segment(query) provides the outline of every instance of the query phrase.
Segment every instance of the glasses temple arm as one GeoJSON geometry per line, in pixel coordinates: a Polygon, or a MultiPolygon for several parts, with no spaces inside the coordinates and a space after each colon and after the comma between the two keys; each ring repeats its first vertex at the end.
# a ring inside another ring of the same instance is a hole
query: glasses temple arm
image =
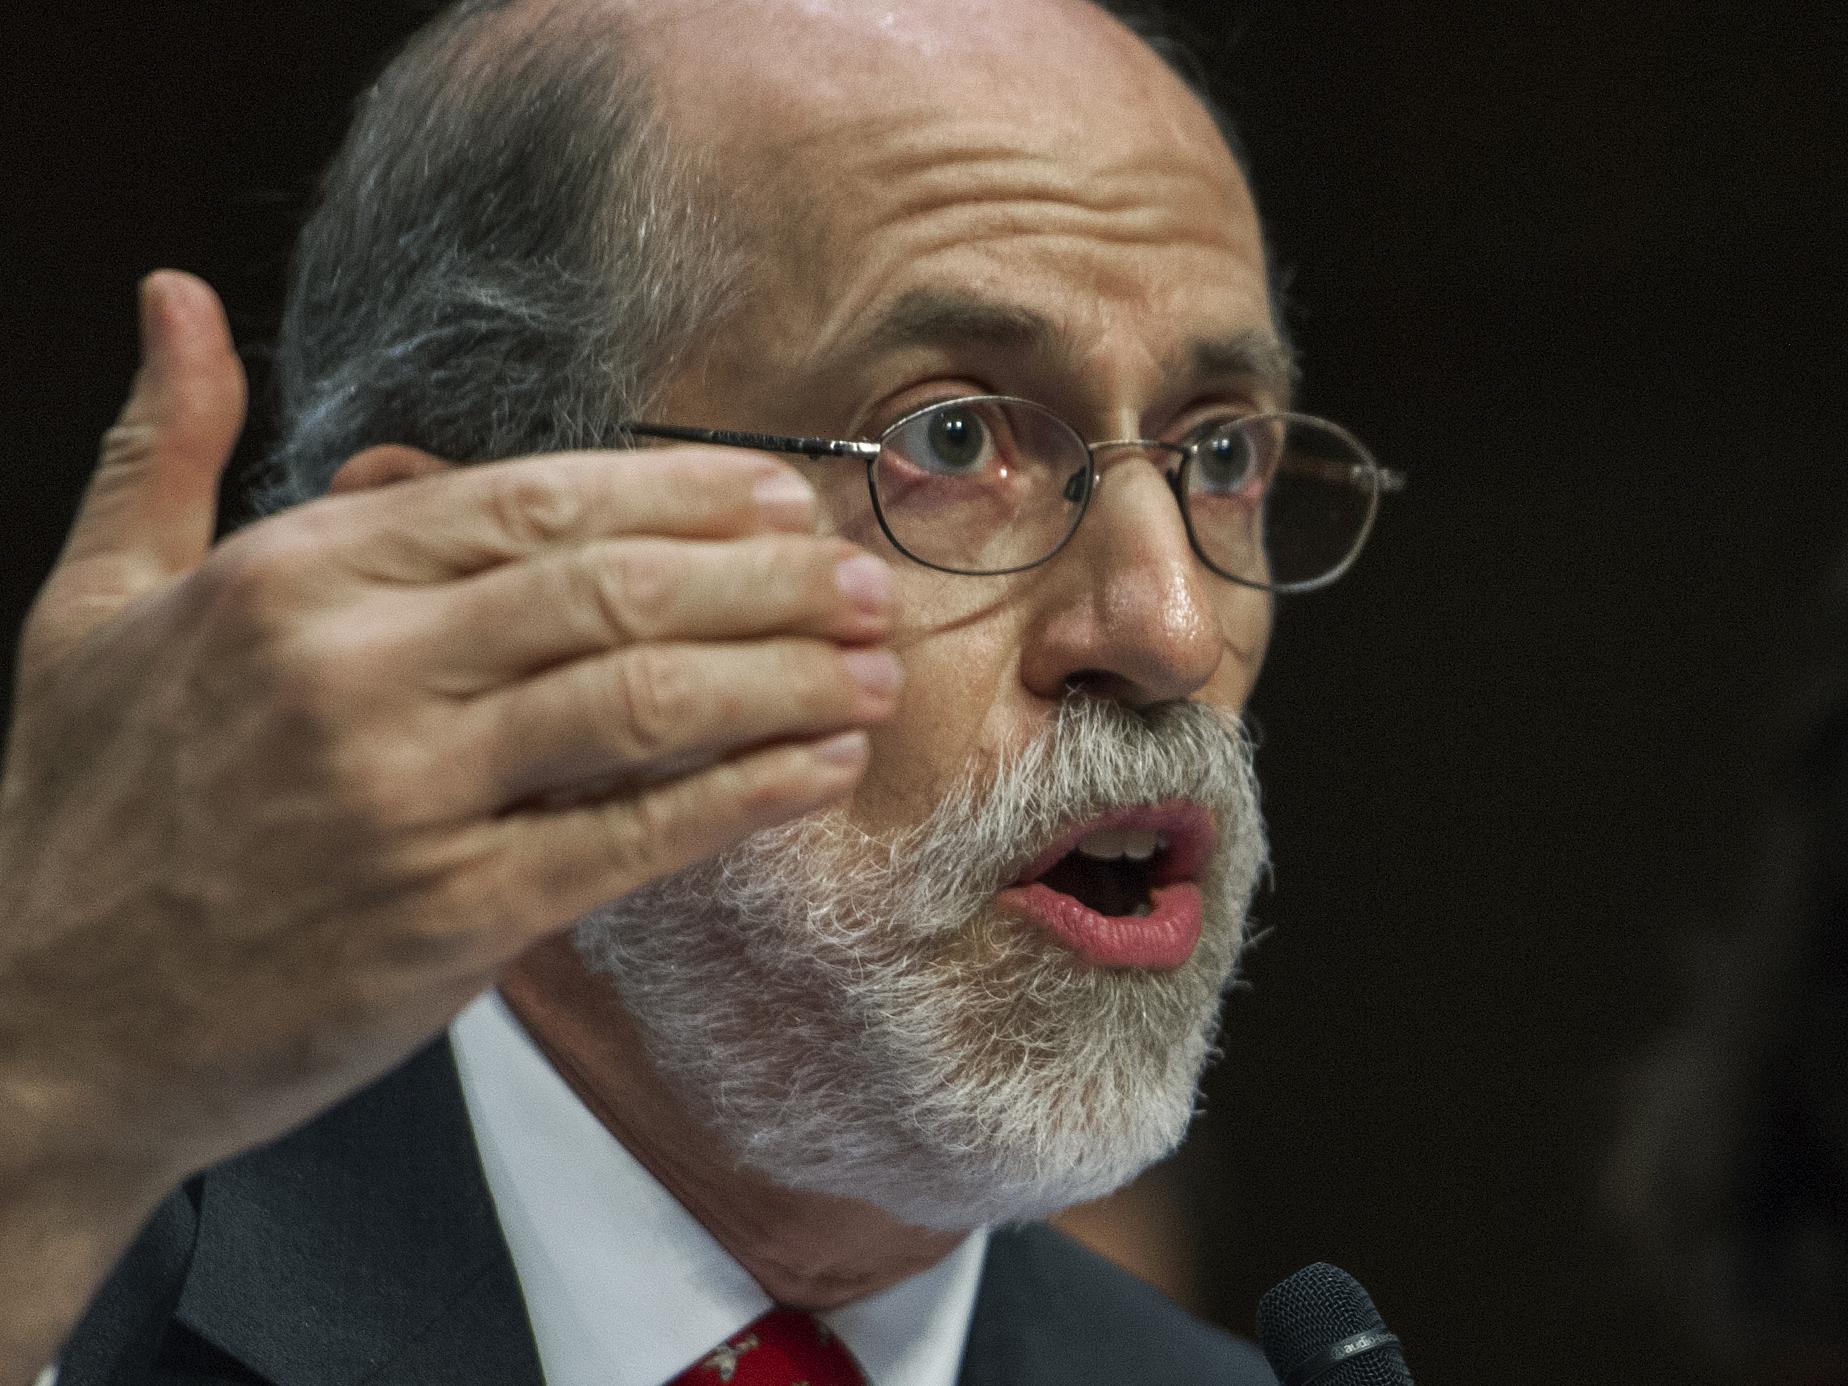
{"type": "MultiPolygon", "coordinates": [[[[1368,466],[1360,463],[1346,463],[1314,458],[1294,458],[1284,461],[1284,468],[1330,483],[1347,483],[1364,488],[1368,466]]],[[[1396,493],[1404,489],[1409,478],[1403,473],[1374,464],[1371,470],[1377,474],[1377,489],[1382,494],[1396,493]]]]}
{"type": "Polygon", "coordinates": [[[671,425],[624,421],[616,426],[626,434],[682,441],[749,448],[758,450],[815,457],[840,456],[869,462],[878,456],[881,446],[875,442],[787,436],[745,431],[703,429],[671,425]]]}

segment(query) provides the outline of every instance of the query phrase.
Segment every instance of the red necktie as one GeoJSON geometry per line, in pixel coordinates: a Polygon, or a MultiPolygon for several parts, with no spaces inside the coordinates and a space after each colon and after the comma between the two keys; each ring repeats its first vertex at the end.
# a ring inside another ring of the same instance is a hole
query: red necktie
{"type": "Polygon", "coordinates": [[[779,1307],[757,1319],[673,1379],[667,1386],[828,1386],[868,1386],[849,1351],[824,1324],[805,1311],[779,1307]]]}

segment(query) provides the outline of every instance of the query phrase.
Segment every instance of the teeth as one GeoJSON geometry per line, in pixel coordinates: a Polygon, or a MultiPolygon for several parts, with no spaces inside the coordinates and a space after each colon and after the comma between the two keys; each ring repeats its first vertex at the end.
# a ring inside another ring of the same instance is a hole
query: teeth
{"type": "Polygon", "coordinates": [[[1076,850],[1088,857],[1100,860],[1128,859],[1139,862],[1146,861],[1167,846],[1166,838],[1154,832],[1132,829],[1094,831],[1080,841],[1076,850]]]}
{"type": "Polygon", "coordinates": [[[1164,845],[1159,835],[1152,832],[1132,831],[1123,832],[1123,853],[1134,861],[1147,861],[1164,845]]]}

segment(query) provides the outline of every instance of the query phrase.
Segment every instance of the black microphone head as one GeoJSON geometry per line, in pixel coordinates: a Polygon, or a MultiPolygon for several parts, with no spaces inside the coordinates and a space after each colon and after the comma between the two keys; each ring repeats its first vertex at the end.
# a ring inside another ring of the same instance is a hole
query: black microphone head
{"type": "Polygon", "coordinates": [[[1368,1294],[1352,1276],[1332,1265],[1317,1263],[1299,1271],[1265,1293],[1258,1308],[1258,1330],[1263,1352],[1285,1386],[1413,1386],[1396,1337],[1388,1333],[1368,1294]]]}

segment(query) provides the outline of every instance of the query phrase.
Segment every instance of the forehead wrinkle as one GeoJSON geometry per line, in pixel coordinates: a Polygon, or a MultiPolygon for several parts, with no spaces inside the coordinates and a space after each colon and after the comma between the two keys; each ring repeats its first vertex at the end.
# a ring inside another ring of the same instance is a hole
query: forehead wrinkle
{"type": "MultiPolygon", "coordinates": [[[[1138,255],[1107,262],[1095,256],[1100,246],[1163,254],[1199,251],[1240,254],[1238,209],[1230,204],[1201,212],[1200,184],[1183,173],[1141,174],[1142,187],[1133,187],[1129,178],[1076,178],[1057,161],[1011,150],[977,154],[992,170],[984,177],[971,161],[912,152],[904,157],[909,165],[925,170],[908,180],[883,175],[897,163],[873,159],[838,175],[868,187],[841,216],[815,219],[802,228],[804,257],[811,264],[839,262],[851,246],[855,259],[918,267],[941,253],[962,256],[992,242],[1005,254],[1031,253],[1037,245],[1057,256],[1062,242],[1075,251],[1094,292],[1111,297],[1141,297],[1151,289],[1148,264],[1138,255]],[[1183,195],[1168,195],[1163,184],[1178,185],[1183,195]]],[[[822,342],[847,335],[885,289],[884,275],[861,283],[850,275],[816,275],[810,288],[833,302],[812,301],[820,316],[814,328],[822,342]]]]}
{"type": "MultiPolygon", "coordinates": [[[[843,342],[828,357],[871,359],[919,347],[954,350],[981,347],[997,353],[1046,359],[1076,371],[1089,344],[1081,342],[1079,333],[1031,306],[960,290],[920,289],[908,291],[864,332],[843,342]]],[[[1283,408],[1288,406],[1295,376],[1295,361],[1277,335],[1267,328],[1251,327],[1191,339],[1165,357],[1161,366],[1165,374],[1196,380],[1246,378],[1254,381],[1283,408]]]]}
{"type": "Polygon", "coordinates": [[[1240,182],[1228,156],[1222,168],[1209,151],[1184,141],[1119,150],[1096,147],[1095,132],[1079,128],[1031,134],[1015,124],[959,123],[946,127],[940,110],[919,109],[893,117],[842,122],[795,137],[784,148],[814,153],[833,179],[860,184],[864,198],[876,199],[882,189],[915,186],[918,192],[890,209],[896,215],[967,195],[1063,202],[1101,214],[1154,207],[1174,215],[1176,203],[1191,199],[1170,197],[1169,188],[1177,184],[1197,199],[1201,188],[1240,182]],[[970,185],[974,180],[992,180],[993,187],[977,195],[970,185]],[[1163,167],[1148,156],[1154,147],[1174,166],[1163,167]]]}
{"type": "MultiPolygon", "coordinates": [[[[991,43],[971,53],[969,19],[979,0],[933,0],[900,10],[899,33],[870,31],[863,0],[692,0],[695,10],[733,22],[716,26],[675,24],[667,48],[669,125],[714,151],[715,164],[734,173],[736,206],[761,231],[763,248],[750,289],[751,323],[805,379],[823,361],[847,365],[872,320],[906,290],[937,285],[1006,292],[1017,279],[1033,306],[1063,313],[1057,294],[1171,314],[1177,327],[1140,353],[1148,365],[1171,354],[1188,371],[1209,352],[1183,357],[1187,329],[1211,331],[1241,321],[1242,277],[1263,262],[1243,177],[1199,101],[1140,40],[1080,0],[1041,0],[996,11],[1017,25],[1031,9],[1041,43],[991,43]],[[755,41],[772,17],[786,27],[774,59],[755,41]],[[1197,295],[1223,274],[1227,303],[1204,313],[1197,295]],[[1060,70],[1084,71],[1085,94],[1045,77],[1060,70]]],[[[1003,332],[1006,323],[964,321],[988,344],[1093,352],[1099,334],[1003,332]]]]}
{"type": "Polygon", "coordinates": [[[814,218],[807,227],[809,244],[818,254],[839,256],[847,245],[862,253],[873,241],[897,237],[902,254],[910,260],[991,237],[1068,237],[1128,248],[1239,250],[1237,233],[1250,214],[1235,167],[1190,148],[1163,150],[1172,167],[1149,157],[1147,148],[1105,151],[1087,161],[1076,160],[1069,140],[1052,149],[1008,126],[962,121],[944,129],[942,120],[921,112],[913,117],[879,122],[892,138],[840,140],[818,134],[810,136],[811,151],[831,184],[848,192],[834,217],[814,218]]]}
{"type": "Polygon", "coordinates": [[[914,346],[972,341],[1006,350],[1039,351],[1059,335],[1051,317],[1030,307],[953,290],[917,289],[908,291],[883,315],[856,345],[856,350],[887,352],[914,346]]]}
{"type": "MultiPolygon", "coordinates": [[[[1090,294],[1105,298],[1142,300],[1155,289],[1140,264],[1114,266],[1096,262],[1094,252],[1104,242],[1158,252],[1224,248],[1224,241],[1204,234],[1180,234],[1167,228],[1121,228],[1104,235],[1097,224],[1074,217],[1062,227],[1004,217],[978,207],[968,214],[938,217],[928,236],[919,236],[915,225],[860,234],[859,244],[902,235],[907,238],[900,254],[890,257],[899,264],[917,266],[944,252],[955,254],[976,250],[986,241],[999,240],[1013,253],[1032,245],[1068,243],[1078,255],[1074,271],[1088,279],[1090,294]]],[[[816,285],[811,303],[818,312],[810,339],[817,344],[840,343],[837,347],[823,346],[818,354],[828,356],[863,349],[858,324],[872,312],[884,323],[893,313],[877,302],[890,286],[884,275],[848,285],[816,285]]],[[[1030,330],[1037,325],[1020,316],[1010,323],[985,313],[980,320],[971,313],[962,320],[987,342],[1043,350],[1049,342],[1073,340],[1073,334],[1060,332],[1049,317],[1043,320],[1053,328],[1049,335],[1030,330]]],[[[955,323],[957,314],[942,315],[944,322],[925,323],[921,321],[894,323],[888,346],[921,345],[922,328],[955,323]]],[[[1214,353],[1202,349],[1181,355],[1174,364],[1178,370],[1212,365],[1214,353]]],[[[927,288],[907,292],[899,301],[918,293],[912,307],[921,310],[937,292],[927,288]]],[[[975,294],[983,304],[1006,301],[975,294]]]]}
{"type": "Polygon", "coordinates": [[[862,332],[849,334],[822,357],[821,369],[830,371],[839,360],[876,360],[917,348],[933,348],[952,353],[977,348],[999,355],[1040,358],[1075,371],[1080,358],[1073,334],[1061,330],[1053,318],[1029,306],[958,289],[921,288],[908,291],[862,332]]]}
{"type": "Polygon", "coordinates": [[[880,220],[893,224],[926,221],[944,214],[960,214],[968,223],[955,232],[964,235],[995,231],[1049,236],[1074,235],[1114,245],[1158,243],[1165,246],[1214,245],[1220,241],[1174,207],[1156,199],[1087,197],[1065,187],[1055,188],[1032,182],[961,185],[947,177],[930,182],[880,210],[880,220]]]}

